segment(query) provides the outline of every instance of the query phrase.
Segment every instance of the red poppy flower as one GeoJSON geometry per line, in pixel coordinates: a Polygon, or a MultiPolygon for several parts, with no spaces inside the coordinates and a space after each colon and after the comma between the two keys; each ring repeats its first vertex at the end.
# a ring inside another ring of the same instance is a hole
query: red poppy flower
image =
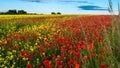
{"type": "Polygon", "coordinates": [[[74,55],[75,57],[80,58],[80,56],[79,52],[75,52],[74,55]]]}
{"type": "Polygon", "coordinates": [[[80,68],[80,64],[76,63],[75,66],[75,68],[80,68]]]}
{"type": "Polygon", "coordinates": [[[50,46],[51,46],[51,44],[47,42],[45,42],[45,45],[50,46]]]}
{"type": "Polygon", "coordinates": [[[24,36],[22,37],[24,41],[25,40],[29,37],[27,36],[24,36]]]}
{"type": "Polygon", "coordinates": [[[49,64],[49,60],[44,60],[43,64],[46,66],[49,64]]]}
{"type": "Polygon", "coordinates": [[[84,49],[85,47],[84,43],[82,46],[81,44],[81,48],[84,49]]]}
{"type": "Polygon", "coordinates": [[[46,51],[43,50],[38,51],[40,52],[40,56],[41,55],[46,51]]]}
{"type": "Polygon", "coordinates": [[[68,65],[70,65],[74,64],[74,60],[70,60],[68,63],[68,65]]]}
{"type": "Polygon", "coordinates": [[[106,64],[106,67],[110,67],[110,64],[106,64]]]}
{"type": "Polygon", "coordinates": [[[101,42],[102,41],[102,37],[99,37],[98,40],[98,42],[101,42]]]}
{"type": "Polygon", "coordinates": [[[82,62],[85,63],[88,61],[85,59],[83,59],[82,62]]]}
{"type": "Polygon", "coordinates": [[[103,54],[105,53],[105,50],[100,50],[100,53],[103,54]]]}
{"type": "Polygon", "coordinates": [[[28,53],[24,50],[25,51],[20,52],[20,58],[24,58],[27,54],[28,53]]]}
{"type": "Polygon", "coordinates": [[[103,61],[103,57],[99,57],[99,60],[102,61],[103,61]]]}
{"type": "Polygon", "coordinates": [[[87,59],[89,57],[86,55],[84,55],[84,58],[87,59]]]}
{"type": "Polygon", "coordinates": [[[52,68],[52,65],[50,64],[46,67],[51,68],[52,68]]]}
{"type": "Polygon", "coordinates": [[[19,36],[17,35],[15,36],[14,37],[14,38],[19,39],[19,36]]]}
{"type": "Polygon", "coordinates": [[[61,65],[59,65],[58,68],[63,68],[63,66],[61,65]]]}
{"type": "Polygon", "coordinates": [[[43,64],[49,68],[52,68],[52,65],[51,65],[49,60],[44,60],[43,64]]]}
{"type": "Polygon", "coordinates": [[[33,57],[32,56],[28,56],[28,59],[31,60],[32,60],[33,57]]]}
{"type": "Polygon", "coordinates": [[[19,45],[15,47],[18,49],[21,47],[19,45]]]}
{"type": "Polygon", "coordinates": [[[94,47],[93,45],[89,46],[88,45],[88,50],[91,51],[93,51],[94,47]]]}
{"type": "Polygon", "coordinates": [[[49,56],[45,56],[44,59],[47,60],[49,59],[49,56]]]}
{"type": "Polygon", "coordinates": [[[95,54],[90,54],[90,58],[94,58],[95,56],[95,54]]]}
{"type": "Polygon", "coordinates": [[[32,68],[32,64],[27,64],[27,68],[32,68]]]}
{"type": "Polygon", "coordinates": [[[63,42],[63,38],[61,37],[57,38],[57,39],[61,44],[63,42]]]}
{"type": "Polygon", "coordinates": [[[105,66],[103,65],[101,65],[100,68],[105,68],[105,66]]]}
{"type": "Polygon", "coordinates": [[[56,58],[55,54],[52,58],[54,61],[56,58]]]}

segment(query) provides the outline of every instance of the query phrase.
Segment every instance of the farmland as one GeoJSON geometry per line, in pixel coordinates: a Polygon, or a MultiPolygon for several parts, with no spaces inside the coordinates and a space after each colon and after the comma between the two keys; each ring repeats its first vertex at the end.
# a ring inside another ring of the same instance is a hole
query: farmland
{"type": "Polygon", "coordinates": [[[115,40],[117,40],[115,36],[115,30],[116,30],[115,26],[114,21],[116,18],[116,16],[104,15],[14,15],[1,15],[0,18],[0,68],[118,68],[116,59],[117,60],[115,52],[114,53],[115,40]]]}

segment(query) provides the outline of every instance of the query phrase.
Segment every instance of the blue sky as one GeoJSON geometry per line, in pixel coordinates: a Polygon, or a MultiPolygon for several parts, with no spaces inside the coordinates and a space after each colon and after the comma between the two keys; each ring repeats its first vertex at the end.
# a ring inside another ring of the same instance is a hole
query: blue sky
{"type": "MultiPolygon", "coordinates": [[[[0,0],[0,12],[9,10],[10,9],[15,9],[19,10],[22,9],[30,13],[37,13],[50,14],[52,12],[61,12],[63,14],[109,14],[107,10],[108,8],[108,0],[0,0]]],[[[112,0],[113,3],[114,13],[117,14],[117,11],[118,5],[117,5],[119,0],[112,0]]]]}

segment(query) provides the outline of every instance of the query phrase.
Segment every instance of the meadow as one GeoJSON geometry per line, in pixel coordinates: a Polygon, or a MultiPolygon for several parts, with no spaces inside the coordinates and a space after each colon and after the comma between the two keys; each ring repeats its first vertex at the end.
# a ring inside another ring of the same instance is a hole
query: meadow
{"type": "Polygon", "coordinates": [[[117,17],[118,16],[106,15],[1,15],[0,18],[0,68],[120,68],[118,67],[118,63],[120,60],[120,55],[119,46],[117,42],[118,40],[117,31],[120,30],[116,27],[117,17]]]}

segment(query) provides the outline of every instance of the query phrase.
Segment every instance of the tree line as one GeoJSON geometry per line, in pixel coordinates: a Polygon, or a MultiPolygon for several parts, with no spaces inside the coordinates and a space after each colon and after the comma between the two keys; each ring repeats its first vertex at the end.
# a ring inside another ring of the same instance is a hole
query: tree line
{"type": "MultiPolygon", "coordinates": [[[[0,15],[5,14],[37,14],[35,13],[27,13],[26,11],[22,10],[9,10],[6,12],[0,12],[0,15]]],[[[61,13],[60,12],[54,13],[56,12],[51,12],[52,15],[56,15],[57,14],[61,15],[61,13]]]]}
{"type": "Polygon", "coordinates": [[[19,11],[15,10],[9,10],[6,12],[0,12],[0,14],[27,14],[27,12],[23,10],[17,10],[19,11]]]}

